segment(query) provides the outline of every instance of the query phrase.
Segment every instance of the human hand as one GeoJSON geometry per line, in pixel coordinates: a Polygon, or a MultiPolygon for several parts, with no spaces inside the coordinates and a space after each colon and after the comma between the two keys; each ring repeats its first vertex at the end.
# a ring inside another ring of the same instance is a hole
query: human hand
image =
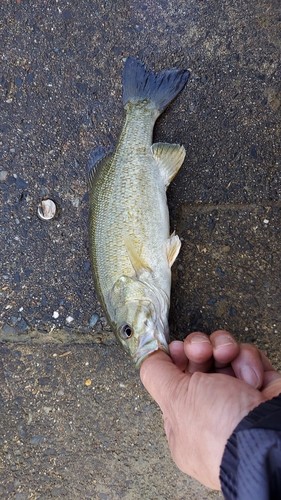
{"type": "Polygon", "coordinates": [[[226,442],[239,422],[254,408],[261,403],[278,395],[281,391],[281,374],[275,371],[267,357],[253,345],[243,344],[239,345],[227,331],[216,331],[210,337],[200,332],[195,332],[186,337],[185,342],[175,341],[170,344],[170,357],[162,351],[155,352],[143,362],[140,373],[143,384],[162,410],[165,429],[172,457],[179,468],[205,485],[214,489],[220,489],[219,470],[226,442]]]}

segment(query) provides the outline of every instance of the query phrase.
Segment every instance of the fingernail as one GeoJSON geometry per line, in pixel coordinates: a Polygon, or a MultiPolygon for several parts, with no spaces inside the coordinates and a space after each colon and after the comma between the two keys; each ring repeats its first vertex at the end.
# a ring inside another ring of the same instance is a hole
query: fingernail
{"type": "Polygon", "coordinates": [[[245,382],[254,387],[257,387],[258,385],[258,378],[255,372],[252,368],[248,366],[245,366],[241,368],[241,377],[245,382]]]}
{"type": "Polygon", "coordinates": [[[173,345],[174,346],[181,346],[183,345],[183,341],[178,340],[174,340],[170,342],[169,346],[173,345]]]}
{"type": "Polygon", "coordinates": [[[218,348],[224,347],[229,345],[233,345],[235,344],[235,340],[231,337],[227,335],[221,335],[223,336],[218,336],[215,341],[215,347],[218,348]]]}
{"type": "Polygon", "coordinates": [[[197,335],[191,338],[190,343],[194,344],[209,343],[210,343],[210,341],[206,336],[197,334],[197,335]]]}

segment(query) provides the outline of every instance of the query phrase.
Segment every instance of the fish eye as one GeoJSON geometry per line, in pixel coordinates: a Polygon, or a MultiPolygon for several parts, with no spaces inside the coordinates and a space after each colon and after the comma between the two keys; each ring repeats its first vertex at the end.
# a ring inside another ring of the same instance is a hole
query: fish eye
{"type": "Polygon", "coordinates": [[[124,324],[120,329],[120,333],[123,339],[126,339],[124,340],[131,338],[134,332],[133,333],[133,328],[129,325],[128,324],[124,324]]]}

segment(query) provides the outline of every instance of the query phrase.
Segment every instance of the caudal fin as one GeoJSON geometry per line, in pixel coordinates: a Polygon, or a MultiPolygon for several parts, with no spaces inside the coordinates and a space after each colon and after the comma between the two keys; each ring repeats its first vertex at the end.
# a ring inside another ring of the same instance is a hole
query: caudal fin
{"type": "Polygon", "coordinates": [[[124,106],[129,102],[137,102],[147,100],[153,102],[160,114],[174,98],[179,94],[186,84],[191,73],[187,70],[173,68],[156,73],[150,70],[141,62],[135,58],[131,57],[128,57],[125,63],[123,75],[123,100],[124,106]]]}

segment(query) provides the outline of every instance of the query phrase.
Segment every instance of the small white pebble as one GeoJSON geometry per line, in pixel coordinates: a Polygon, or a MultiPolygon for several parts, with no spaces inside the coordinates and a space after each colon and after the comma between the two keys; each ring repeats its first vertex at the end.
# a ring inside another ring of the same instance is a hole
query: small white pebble
{"type": "Polygon", "coordinates": [[[268,219],[264,219],[263,222],[265,224],[269,224],[269,220],[268,219]]]}
{"type": "Polygon", "coordinates": [[[72,323],[70,322],[74,321],[74,318],[71,316],[67,316],[66,318],[66,322],[68,323],[72,323]]]}
{"type": "Polygon", "coordinates": [[[53,408],[52,407],[44,406],[43,405],[43,409],[46,414],[48,414],[52,412],[53,410],[53,408]]]}
{"type": "Polygon", "coordinates": [[[0,181],[5,181],[7,178],[9,173],[7,172],[9,171],[4,170],[2,171],[0,171],[0,181]]]}
{"type": "Polygon", "coordinates": [[[56,319],[59,317],[59,312],[58,311],[54,311],[52,316],[55,320],[56,319]]]}
{"type": "Polygon", "coordinates": [[[49,199],[45,199],[47,200],[42,200],[38,207],[38,211],[37,212],[40,219],[44,220],[48,220],[53,219],[56,213],[56,205],[53,200],[49,199]]]}

